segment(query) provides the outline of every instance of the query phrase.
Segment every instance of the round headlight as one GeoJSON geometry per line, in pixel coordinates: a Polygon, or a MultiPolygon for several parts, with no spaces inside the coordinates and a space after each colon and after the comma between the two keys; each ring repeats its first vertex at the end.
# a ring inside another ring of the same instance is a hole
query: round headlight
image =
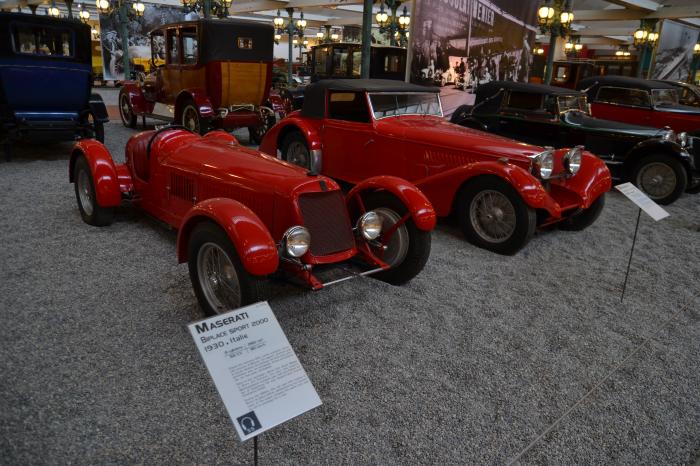
{"type": "Polygon", "coordinates": [[[582,150],[580,145],[569,150],[565,155],[563,161],[565,167],[568,173],[573,176],[579,171],[581,165],[582,157],[582,150]]]}
{"type": "Polygon", "coordinates": [[[536,162],[540,177],[543,179],[549,179],[552,175],[554,166],[554,162],[552,152],[548,150],[540,154],[537,158],[536,162]]]}
{"type": "Polygon", "coordinates": [[[662,139],[666,141],[676,141],[676,136],[674,131],[669,129],[664,131],[662,135],[662,139]]]}
{"type": "Polygon", "coordinates": [[[283,245],[286,252],[289,256],[297,258],[303,256],[308,251],[310,244],[310,233],[304,226],[295,226],[288,229],[283,236],[283,245]]]}
{"type": "Polygon", "coordinates": [[[369,241],[375,240],[381,234],[382,228],[382,219],[375,211],[369,211],[361,216],[358,221],[357,226],[365,239],[369,241]]]}
{"type": "Polygon", "coordinates": [[[677,134],[677,141],[680,146],[684,148],[687,146],[688,142],[688,136],[686,132],[682,132],[677,134]]]}

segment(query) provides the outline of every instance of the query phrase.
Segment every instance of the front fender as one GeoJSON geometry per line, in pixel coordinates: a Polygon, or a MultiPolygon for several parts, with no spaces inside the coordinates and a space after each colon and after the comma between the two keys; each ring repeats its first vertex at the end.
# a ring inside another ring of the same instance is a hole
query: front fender
{"type": "Polygon", "coordinates": [[[417,187],[405,180],[397,177],[389,176],[377,176],[365,180],[354,186],[346,196],[346,203],[350,209],[355,201],[355,196],[367,191],[386,190],[395,196],[405,205],[411,216],[417,228],[426,231],[430,231],[434,229],[436,222],[436,213],[431,203],[428,199],[417,187]]]}
{"type": "Polygon", "coordinates": [[[266,226],[253,211],[241,203],[229,198],[210,198],[193,206],[185,216],[178,232],[177,243],[177,256],[180,263],[188,261],[188,247],[189,239],[194,228],[201,221],[213,221],[225,231],[236,250],[243,266],[250,274],[258,276],[270,275],[277,270],[279,263],[277,248],[266,226]]]}
{"type": "Polygon", "coordinates": [[[511,185],[519,194],[527,205],[535,209],[546,209],[550,215],[557,217],[561,216],[561,210],[557,203],[550,197],[539,180],[523,168],[513,164],[493,161],[477,162],[454,168],[437,174],[422,180],[416,183],[417,187],[428,197],[434,206],[438,216],[443,217],[450,215],[456,195],[463,184],[474,177],[486,175],[492,175],[503,179],[511,185]]]}
{"type": "Polygon", "coordinates": [[[70,182],[75,182],[73,174],[76,161],[80,155],[85,157],[91,172],[95,188],[97,204],[102,207],[115,207],[120,205],[122,196],[121,198],[120,180],[117,168],[107,148],[101,143],[92,139],[82,139],[75,144],[71,156],[69,164],[69,178],[70,182]]]}
{"type": "Polygon", "coordinates": [[[120,92],[120,96],[124,93],[128,98],[133,112],[137,114],[153,113],[154,103],[146,100],[141,87],[140,84],[134,81],[127,81],[122,84],[120,92]]]}
{"type": "Polygon", "coordinates": [[[319,132],[320,121],[308,121],[298,117],[297,112],[293,112],[270,129],[265,135],[259,147],[259,150],[269,155],[276,157],[278,149],[281,149],[282,142],[287,134],[293,131],[299,131],[305,138],[310,151],[321,151],[321,140],[319,132]]]}
{"type": "Polygon", "coordinates": [[[642,156],[652,153],[666,153],[679,159],[686,167],[691,169],[695,168],[693,157],[683,148],[677,142],[656,138],[643,140],[634,146],[628,153],[624,163],[626,168],[630,167],[642,156]]]}
{"type": "Polygon", "coordinates": [[[181,91],[177,96],[175,114],[179,116],[185,101],[189,99],[193,100],[198,110],[201,117],[208,118],[214,117],[216,113],[206,91],[196,88],[192,89],[186,89],[181,91]]]}

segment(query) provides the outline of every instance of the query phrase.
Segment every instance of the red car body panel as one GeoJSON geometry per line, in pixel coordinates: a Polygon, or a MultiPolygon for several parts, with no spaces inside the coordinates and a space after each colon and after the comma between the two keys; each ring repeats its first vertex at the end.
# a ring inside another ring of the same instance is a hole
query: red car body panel
{"type": "Polygon", "coordinates": [[[700,131],[700,114],[695,114],[684,112],[665,111],[659,108],[644,108],[618,105],[596,102],[591,103],[591,113],[594,117],[627,123],[660,128],[669,127],[677,132],[687,132],[692,133],[696,131],[700,131]]]}
{"type": "MultiPolygon", "coordinates": [[[[543,152],[543,148],[453,124],[439,117],[405,115],[375,120],[371,123],[305,118],[298,112],[294,112],[271,129],[260,144],[260,151],[275,155],[285,135],[298,128],[305,136],[310,149],[322,149],[322,172],[326,175],[355,185],[369,176],[390,175],[406,179],[422,190],[432,204],[438,216],[448,216],[452,210],[456,196],[464,183],[475,176],[486,175],[496,176],[506,180],[516,189],[527,204],[533,208],[545,210],[550,216],[543,223],[552,223],[562,218],[563,213],[589,207],[597,198],[611,188],[611,176],[603,161],[584,150],[582,167],[575,176],[554,178],[547,181],[548,188],[531,173],[531,156],[543,152]]],[[[554,174],[563,172],[562,158],[567,149],[555,150],[554,174]]]]}

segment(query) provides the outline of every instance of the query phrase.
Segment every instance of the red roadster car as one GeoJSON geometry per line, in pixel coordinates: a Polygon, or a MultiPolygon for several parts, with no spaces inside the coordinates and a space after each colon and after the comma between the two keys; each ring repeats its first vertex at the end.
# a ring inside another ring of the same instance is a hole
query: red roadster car
{"type": "Polygon", "coordinates": [[[203,137],[181,128],[167,127],[134,135],[127,143],[125,164],[116,164],[105,146],[94,140],[81,140],[75,146],[70,161],[70,181],[74,182],[77,201],[82,218],[89,224],[103,227],[112,221],[114,208],[126,202],[133,204],[178,230],[177,255],[179,262],[188,262],[191,280],[200,305],[209,314],[229,310],[261,299],[265,293],[266,277],[277,272],[287,271],[314,290],[359,275],[369,274],[393,284],[405,283],[421,271],[430,253],[430,232],[435,224],[435,213],[430,203],[418,189],[402,179],[385,176],[366,179],[345,195],[333,180],[239,145],[234,137],[222,131],[212,132],[203,137]],[[349,273],[323,284],[314,271],[319,266],[344,262],[360,258],[370,270],[349,273]]]}
{"type": "Polygon", "coordinates": [[[603,208],[605,192],[611,188],[611,175],[602,160],[578,147],[556,150],[526,144],[453,124],[444,119],[437,89],[388,80],[322,80],[307,87],[303,108],[276,124],[263,139],[260,150],[347,183],[356,184],[368,176],[383,175],[399,176],[416,184],[432,202],[439,217],[456,214],[468,239],[481,247],[504,254],[513,254],[525,245],[538,226],[557,224],[569,229],[582,229],[593,223],[603,208]]]}

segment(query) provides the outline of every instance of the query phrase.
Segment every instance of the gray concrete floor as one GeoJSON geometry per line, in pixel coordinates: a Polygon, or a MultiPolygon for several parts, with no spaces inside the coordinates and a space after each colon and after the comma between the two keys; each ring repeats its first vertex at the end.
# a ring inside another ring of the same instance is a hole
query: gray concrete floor
{"type": "MultiPolygon", "coordinates": [[[[685,196],[668,208],[671,217],[657,223],[643,216],[625,303],[619,298],[637,211],[621,196],[613,192],[599,221],[585,232],[543,231],[514,258],[495,255],[468,245],[453,224],[443,221],[434,233],[432,255],[423,273],[406,286],[394,287],[370,278],[354,280],[314,293],[278,282],[269,301],[322,399],[324,405],[261,436],[261,464],[671,464],[695,464],[700,452],[700,264],[700,196],[685,196]]],[[[13,161],[0,163],[0,183],[4,188],[0,209],[0,319],[0,464],[244,464],[252,462],[252,444],[240,444],[184,325],[201,317],[185,267],[175,262],[174,234],[140,213],[122,209],[112,227],[94,228],[81,222],[66,171],[71,144],[21,147],[13,161]]],[[[135,132],[114,121],[107,126],[107,148],[122,162],[125,140],[135,132]]]]}

